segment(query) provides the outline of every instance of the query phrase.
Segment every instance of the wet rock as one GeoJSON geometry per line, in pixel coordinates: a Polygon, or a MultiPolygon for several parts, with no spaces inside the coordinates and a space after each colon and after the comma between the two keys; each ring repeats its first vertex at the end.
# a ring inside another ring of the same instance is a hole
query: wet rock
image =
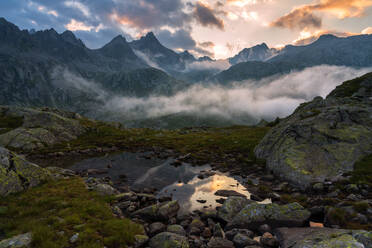
{"type": "Polygon", "coordinates": [[[309,248],[307,247],[318,248],[339,247],[356,248],[371,247],[372,241],[372,233],[367,231],[345,230],[341,229],[321,228],[280,228],[274,231],[278,238],[281,248],[309,248]]]}
{"type": "Polygon", "coordinates": [[[184,236],[183,236],[176,234],[167,232],[163,232],[158,234],[152,238],[150,240],[149,244],[151,248],[189,248],[189,244],[188,239],[184,236]]]}
{"type": "Polygon", "coordinates": [[[49,171],[40,167],[37,165],[29,162],[23,158],[8,150],[0,146],[0,196],[5,196],[9,194],[19,192],[35,186],[48,179],[51,175],[49,171]]]}
{"type": "Polygon", "coordinates": [[[219,196],[228,197],[234,196],[237,197],[242,197],[246,198],[246,196],[245,195],[240,193],[233,190],[219,190],[215,192],[215,195],[219,196]]]}
{"type": "Polygon", "coordinates": [[[275,248],[279,246],[279,242],[277,240],[271,233],[267,232],[263,234],[260,239],[260,243],[266,247],[275,247],[275,248]]]}
{"type": "Polygon", "coordinates": [[[32,237],[31,233],[28,233],[24,234],[18,235],[8,239],[0,241],[0,248],[18,248],[31,247],[32,237]]]}
{"type": "Polygon", "coordinates": [[[163,223],[159,222],[153,222],[155,223],[151,223],[149,227],[149,232],[150,236],[153,236],[157,234],[165,231],[167,227],[163,223]]]}
{"type": "Polygon", "coordinates": [[[252,239],[248,236],[241,233],[237,233],[234,237],[233,240],[233,244],[234,242],[235,247],[239,248],[243,248],[247,246],[255,245],[259,245],[260,244],[256,241],[252,239]]]}
{"type": "Polygon", "coordinates": [[[297,203],[293,203],[285,205],[269,204],[262,204],[252,203],[243,208],[239,213],[235,215],[231,222],[228,223],[228,228],[248,228],[253,230],[257,229],[260,225],[264,224],[268,224],[273,228],[285,226],[288,227],[299,227],[304,226],[307,222],[310,216],[310,212],[304,209],[301,205],[297,203]]]}
{"type": "Polygon", "coordinates": [[[207,202],[206,200],[195,200],[198,202],[203,204],[207,202]]]}
{"type": "Polygon", "coordinates": [[[237,214],[248,204],[253,201],[251,201],[246,199],[247,198],[239,197],[229,197],[219,209],[218,212],[218,217],[223,220],[227,222],[231,222],[234,217],[237,214]]]}
{"type": "Polygon", "coordinates": [[[149,239],[149,237],[145,235],[135,235],[134,240],[135,238],[134,247],[136,248],[140,248],[145,246],[149,239]]]}
{"type": "Polygon", "coordinates": [[[232,241],[218,237],[212,237],[210,241],[208,243],[208,248],[234,248],[234,245],[232,241]]]}
{"type": "Polygon", "coordinates": [[[176,216],[178,211],[180,207],[177,201],[169,201],[171,202],[166,202],[155,204],[145,208],[136,211],[131,215],[136,216],[138,216],[143,219],[145,220],[154,221],[164,221],[176,216]]]}
{"type": "Polygon", "coordinates": [[[184,236],[186,235],[186,231],[185,230],[181,225],[176,225],[177,224],[173,225],[169,225],[167,228],[167,232],[174,233],[179,235],[184,236]]]}

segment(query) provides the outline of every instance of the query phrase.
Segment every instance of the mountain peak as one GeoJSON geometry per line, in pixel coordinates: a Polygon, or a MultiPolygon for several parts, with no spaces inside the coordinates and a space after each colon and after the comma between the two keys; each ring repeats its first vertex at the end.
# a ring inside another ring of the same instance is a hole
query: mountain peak
{"type": "Polygon", "coordinates": [[[60,35],[63,40],[72,44],[80,46],[84,46],[84,44],[80,39],[76,38],[76,37],[72,31],[67,30],[65,31],[60,35]]]}
{"type": "Polygon", "coordinates": [[[338,37],[334,35],[330,34],[323,34],[325,35],[321,35],[318,39],[318,41],[323,41],[337,39],[338,37]]]}
{"type": "Polygon", "coordinates": [[[122,42],[127,43],[126,38],[121,35],[117,35],[119,36],[114,37],[111,41],[110,43],[114,43],[112,42],[118,43],[116,42],[124,43],[122,42]]]}

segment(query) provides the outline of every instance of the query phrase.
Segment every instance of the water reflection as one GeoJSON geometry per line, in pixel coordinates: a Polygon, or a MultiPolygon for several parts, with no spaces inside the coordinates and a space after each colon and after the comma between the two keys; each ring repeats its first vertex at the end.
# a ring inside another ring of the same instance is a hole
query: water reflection
{"type": "Polygon", "coordinates": [[[242,185],[235,179],[226,175],[221,173],[218,173],[205,179],[201,179],[197,177],[195,177],[190,181],[186,184],[182,183],[175,183],[164,188],[159,194],[159,196],[167,196],[171,195],[175,199],[179,201],[181,208],[181,212],[185,212],[203,209],[213,209],[221,204],[215,201],[221,198],[226,198],[219,196],[215,195],[215,192],[219,190],[233,190],[244,195],[249,199],[250,198],[250,194],[243,185],[242,185]]]}

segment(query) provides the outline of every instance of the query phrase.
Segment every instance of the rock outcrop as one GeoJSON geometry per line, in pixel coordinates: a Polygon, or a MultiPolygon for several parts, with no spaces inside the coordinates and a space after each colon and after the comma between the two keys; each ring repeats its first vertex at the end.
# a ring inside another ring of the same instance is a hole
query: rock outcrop
{"type": "Polygon", "coordinates": [[[255,149],[256,156],[266,160],[267,167],[275,173],[293,184],[302,188],[307,188],[314,183],[334,179],[345,172],[352,171],[354,163],[372,152],[372,72],[359,78],[345,82],[329,94],[326,99],[317,96],[313,101],[300,105],[293,114],[283,120],[269,132],[255,149]]]}
{"type": "Polygon", "coordinates": [[[85,129],[80,123],[81,116],[77,114],[48,108],[38,109],[34,109],[9,106],[0,106],[0,117],[5,120],[18,119],[18,124],[14,126],[4,127],[4,130],[0,134],[0,145],[5,147],[27,151],[41,148],[61,142],[69,141],[75,139],[85,131],[85,129]]]}
{"type": "Polygon", "coordinates": [[[285,248],[306,248],[310,247],[315,248],[338,247],[346,247],[357,248],[372,247],[372,232],[353,230],[334,229],[328,228],[278,228],[275,232],[279,239],[280,247],[285,248]]]}
{"type": "Polygon", "coordinates": [[[47,180],[50,174],[48,171],[38,166],[27,161],[21,157],[10,151],[0,146],[0,196],[5,196],[9,194],[19,192],[29,188],[37,185],[43,181],[47,180]]]}

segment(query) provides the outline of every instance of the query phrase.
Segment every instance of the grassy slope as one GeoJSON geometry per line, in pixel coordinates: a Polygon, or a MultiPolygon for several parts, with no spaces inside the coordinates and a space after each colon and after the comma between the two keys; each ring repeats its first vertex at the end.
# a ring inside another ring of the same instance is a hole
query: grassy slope
{"type": "Polygon", "coordinates": [[[72,235],[79,232],[79,239],[75,247],[86,248],[104,247],[117,248],[122,247],[133,242],[134,234],[141,234],[143,231],[142,227],[127,220],[118,219],[113,216],[107,199],[87,190],[81,178],[73,178],[73,179],[53,181],[29,190],[23,193],[9,196],[4,198],[0,198],[0,231],[3,231],[7,237],[31,231],[33,234],[33,242],[32,247],[45,248],[70,247],[69,240],[72,235]]]}
{"type": "Polygon", "coordinates": [[[129,149],[159,147],[167,149],[172,149],[183,154],[188,154],[202,162],[210,162],[219,157],[223,157],[226,154],[236,154],[238,157],[243,155],[245,160],[255,161],[254,148],[267,132],[270,129],[266,127],[259,127],[237,126],[226,128],[219,128],[197,129],[189,130],[185,129],[181,130],[163,130],[141,129],[118,129],[103,123],[92,122],[85,119],[84,125],[89,127],[89,131],[75,140],[68,143],[63,143],[47,149],[42,150],[41,153],[47,153],[57,151],[63,151],[101,147],[117,146],[124,150],[129,149]]]}

